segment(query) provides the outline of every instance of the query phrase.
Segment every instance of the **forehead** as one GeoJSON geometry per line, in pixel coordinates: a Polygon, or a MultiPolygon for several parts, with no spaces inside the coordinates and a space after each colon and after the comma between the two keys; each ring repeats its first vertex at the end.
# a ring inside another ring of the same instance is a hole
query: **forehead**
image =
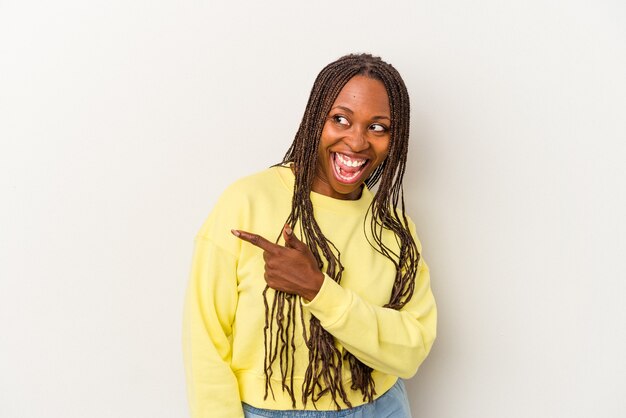
{"type": "Polygon", "coordinates": [[[361,112],[383,116],[390,116],[389,98],[387,92],[383,83],[379,80],[364,76],[358,75],[349,80],[339,93],[332,107],[340,106],[346,107],[355,112],[361,112]]]}

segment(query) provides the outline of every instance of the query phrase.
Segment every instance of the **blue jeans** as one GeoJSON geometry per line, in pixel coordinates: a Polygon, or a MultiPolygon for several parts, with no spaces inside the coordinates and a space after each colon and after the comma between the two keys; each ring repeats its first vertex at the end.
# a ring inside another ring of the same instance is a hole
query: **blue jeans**
{"type": "Polygon", "coordinates": [[[244,403],[243,408],[245,418],[336,418],[340,417],[361,418],[412,418],[410,410],[405,386],[403,380],[399,379],[388,391],[371,403],[365,404],[354,408],[337,411],[321,411],[271,410],[256,408],[244,403]]]}

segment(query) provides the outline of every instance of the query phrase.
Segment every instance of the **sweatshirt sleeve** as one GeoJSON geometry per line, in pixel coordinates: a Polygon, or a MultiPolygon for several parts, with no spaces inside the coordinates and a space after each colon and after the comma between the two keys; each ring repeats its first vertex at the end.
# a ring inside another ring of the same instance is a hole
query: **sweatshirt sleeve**
{"type": "Polygon", "coordinates": [[[430,351],[436,335],[437,309],[430,285],[430,277],[428,267],[424,260],[420,259],[416,278],[414,294],[409,302],[400,311],[371,304],[349,289],[344,289],[326,274],[322,287],[314,299],[309,302],[303,301],[303,306],[319,319],[322,326],[340,342],[344,348],[370,367],[381,372],[404,378],[413,376],[430,351]]]}
{"type": "Polygon", "coordinates": [[[184,305],[183,328],[183,354],[186,376],[188,399],[192,418],[244,418],[237,381],[230,366],[232,351],[231,338],[233,321],[237,304],[236,257],[216,245],[206,237],[198,236],[195,240],[195,246],[190,276],[184,305]]]}

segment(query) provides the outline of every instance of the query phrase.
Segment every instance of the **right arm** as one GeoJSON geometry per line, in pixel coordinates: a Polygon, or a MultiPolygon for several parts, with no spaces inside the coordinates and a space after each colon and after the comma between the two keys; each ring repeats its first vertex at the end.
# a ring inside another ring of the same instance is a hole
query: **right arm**
{"type": "Polygon", "coordinates": [[[230,366],[232,351],[232,328],[237,302],[236,256],[219,247],[207,237],[197,236],[195,240],[195,246],[190,276],[185,300],[183,326],[183,352],[186,375],[188,399],[192,418],[244,418],[237,380],[230,366]]]}

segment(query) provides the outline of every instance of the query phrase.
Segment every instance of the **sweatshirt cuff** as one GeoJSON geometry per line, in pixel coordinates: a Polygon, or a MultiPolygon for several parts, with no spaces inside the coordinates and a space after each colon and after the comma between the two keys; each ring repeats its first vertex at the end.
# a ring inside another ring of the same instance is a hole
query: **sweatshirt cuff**
{"type": "Polygon", "coordinates": [[[302,300],[302,306],[318,319],[323,327],[327,329],[332,327],[342,320],[351,305],[354,296],[352,292],[342,287],[324,272],[324,281],[316,296],[310,301],[302,300]]]}

